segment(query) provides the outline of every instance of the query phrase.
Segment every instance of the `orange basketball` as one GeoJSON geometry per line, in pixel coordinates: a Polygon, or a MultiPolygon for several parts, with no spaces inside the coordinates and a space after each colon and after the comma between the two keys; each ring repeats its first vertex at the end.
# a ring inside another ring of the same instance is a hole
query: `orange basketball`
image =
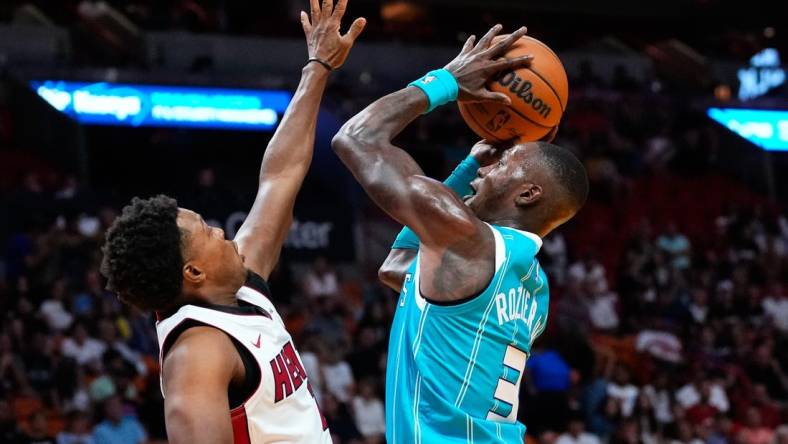
{"type": "MultiPolygon", "coordinates": [[[[507,106],[491,102],[465,103],[460,101],[459,106],[462,116],[471,129],[481,137],[490,141],[499,142],[518,138],[522,141],[534,141],[542,138],[558,125],[566,106],[568,97],[568,79],[560,59],[548,46],[536,39],[525,36],[513,44],[504,56],[512,58],[531,54],[534,58],[530,67],[518,69],[514,71],[504,71],[495,76],[486,86],[492,91],[505,93],[511,98],[512,106],[507,106]]],[[[496,42],[506,36],[499,36],[493,41],[496,42]]]]}

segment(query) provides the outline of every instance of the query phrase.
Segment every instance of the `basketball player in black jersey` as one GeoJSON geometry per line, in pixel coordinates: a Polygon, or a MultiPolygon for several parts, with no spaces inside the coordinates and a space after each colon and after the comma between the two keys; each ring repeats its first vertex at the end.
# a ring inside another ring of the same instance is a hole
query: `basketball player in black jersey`
{"type": "MultiPolygon", "coordinates": [[[[234,240],[226,240],[222,229],[208,226],[199,214],[179,207],[174,199],[164,196],[147,199],[134,198],[106,233],[102,271],[108,279],[108,287],[124,301],[140,309],[154,311],[163,319],[185,305],[235,307],[239,305],[236,294],[252,275],[257,284],[249,284],[264,294],[267,290],[264,283],[277,262],[284,241],[291,225],[294,201],[311,163],[319,105],[331,70],[341,66],[365,25],[364,18],[355,19],[345,35],[340,34],[340,24],[348,0],[322,0],[311,0],[311,15],[302,12],[301,20],[306,37],[310,59],[304,66],[299,85],[281,123],[265,151],[261,165],[256,198],[249,214],[234,240]]],[[[196,326],[182,332],[169,347],[162,363],[166,422],[170,443],[233,443],[234,430],[230,420],[229,393],[244,388],[247,376],[241,355],[229,336],[220,330],[207,326],[196,326]]]]}

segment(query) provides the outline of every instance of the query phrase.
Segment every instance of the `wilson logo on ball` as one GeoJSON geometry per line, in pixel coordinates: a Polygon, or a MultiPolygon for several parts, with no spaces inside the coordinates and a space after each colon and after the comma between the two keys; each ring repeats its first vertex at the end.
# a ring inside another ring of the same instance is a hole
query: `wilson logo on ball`
{"type": "Polygon", "coordinates": [[[552,108],[546,104],[543,100],[536,96],[531,91],[533,84],[529,81],[525,81],[517,75],[512,70],[501,74],[496,80],[498,84],[504,87],[509,87],[509,90],[522,100],[526,104],[532,107],[539,114],[546,118],[550,115],[552,108]]]}

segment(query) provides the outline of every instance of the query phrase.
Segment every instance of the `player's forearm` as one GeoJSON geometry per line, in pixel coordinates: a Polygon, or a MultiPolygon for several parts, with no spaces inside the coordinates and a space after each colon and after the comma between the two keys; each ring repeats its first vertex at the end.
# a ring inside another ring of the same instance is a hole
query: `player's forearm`
{"type": "Polygon", "coordinates": [[[305,175],[309,168],[312,159],[317,119],[320,105],[329,74],[325,68],[316,63],[310,63],[303,68],[300,83],[291,101],[279,126],[271,140],[267,148],[262,162],[260,174],[261,182],[266,178],[285,173],[305,175]]]}
{"type": "Polygon", "coordinates": [[[423,112],[428,105],[426,97],[417,88],[408,87],[388,95],[374,102],[347,122],[334,139],[339,139],[337,151],[340,156],[347,155],[344,151],[352,146],[352,151],[357,151],[364,146],[366,151],[382,145],[388,145],[397,135],[423,112]]]}

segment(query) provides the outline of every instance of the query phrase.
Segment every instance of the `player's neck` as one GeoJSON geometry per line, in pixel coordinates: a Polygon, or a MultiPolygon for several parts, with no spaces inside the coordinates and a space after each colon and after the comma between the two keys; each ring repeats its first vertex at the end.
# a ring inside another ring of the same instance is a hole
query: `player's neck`
{"type": "Polygon", "coordinates": [[[225,289],[212,286],[197,289],[186,296],[187,303],[190,301],[205,303],[213,305],[234,306],[238,305],[236,294],[236,290],[225,289]]]}
{"type": "Polygon", "coordinates": [[[231,306],[238,306],[238,301],[235,293],[222,293],[212,295],[213,296],[202,298],[207,302],[214,305],[231,306]]]}
{"type": "Polygon", "coordinates": [[[512,228],[523,231],[533,233],[543,238],[547,234],[543,228],[543,224],[530,222],[511,218],[501,218],[488,221],[490,224],[500,226],[512,228]]]}

